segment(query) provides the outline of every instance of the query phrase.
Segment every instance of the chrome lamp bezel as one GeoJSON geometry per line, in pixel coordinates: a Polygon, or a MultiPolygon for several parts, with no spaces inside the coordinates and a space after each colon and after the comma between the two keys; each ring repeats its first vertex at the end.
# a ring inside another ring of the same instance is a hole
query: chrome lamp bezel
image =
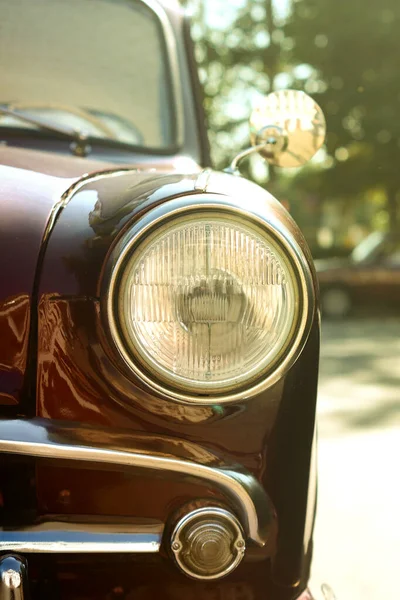
{"type": "Polygon", "coordinates": [[[272,211],[266,210],[262,203],[242,201],[230,196],[212,193],[189,195],[168,200],[150,209],[130,227],[128,231],[119,239],[112,250],[105,270],[102,284],[101,309],[104,324],[109,340],[123,364],[125,372],[130,373],[150,391],[164,398],[185,404],[210,405],[229,403],[249,399],[278,382],[287,372],[298,357],[308,338],[315,309],[315,297],[312,273],[304,253],[292,234],[272,211]],[[189,393],[182,389],[169,387],[157,379],[157,375],[149,372],[139,363],[128,349],[122,335],[115,304],[120,276],[126,259],[146,235],[169,220],[186,215],[193,211],[212,211],[214,210],[240,216],[263,228],[282,249],[296,275],[300,299],[298,319],[290,341],[286,346],[284,353],[271,369],[241,387],[221,394],[209,392],[203,393],[189,393]]]}

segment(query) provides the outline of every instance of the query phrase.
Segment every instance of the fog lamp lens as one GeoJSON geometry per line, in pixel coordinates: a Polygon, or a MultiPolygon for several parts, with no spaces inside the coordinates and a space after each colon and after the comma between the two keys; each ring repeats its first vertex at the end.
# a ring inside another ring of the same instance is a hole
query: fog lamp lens
{"type": "Polygon", "coordinates": [[[224,509],[207,507],[193,511],[181,519],[174,531],[171,540],[171,547],[178,565],[186,574],[199,579],[213,579],[221,577],[232,571],[241,561],[245,552],[245,544],[242,531],[236,517],[224,509]]]}
{"type": "Polygon", "coordinates": [[[118,288],[117,311],[122,333],[129,352],[143,367],[169,387],[202,394],[222,394],[228,390],[235,389],[260,376],[274,365],[290,342],[298,315],[299,293],[292,267],[285,252],[268,231],[249,220],[240,218],[233,214],[198,213],[172,219],[139,242],[127,259],[118,288]]]}

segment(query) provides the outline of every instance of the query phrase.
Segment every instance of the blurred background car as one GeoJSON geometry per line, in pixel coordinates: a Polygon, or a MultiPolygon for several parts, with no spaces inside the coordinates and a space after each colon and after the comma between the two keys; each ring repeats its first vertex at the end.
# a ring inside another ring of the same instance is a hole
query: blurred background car
{"type": "Polygon", "coordinates": [[[345,258],[337,258],[319,259],[315,260],[321,291],[321,306],[323,315],[329,318],[344,318],[358,308],[390,309],[395,310],[400,307],[400,236],[378,231],[374,231],[356,246],[349,256],[345,258]]]}

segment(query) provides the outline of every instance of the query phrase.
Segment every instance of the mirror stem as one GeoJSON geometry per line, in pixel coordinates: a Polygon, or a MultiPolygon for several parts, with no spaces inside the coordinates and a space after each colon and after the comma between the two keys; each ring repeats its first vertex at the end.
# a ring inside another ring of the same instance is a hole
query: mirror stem
{"type": "MultiPolygon", "coordinates": [[[[235,156],[231,163],[228,167],[224,169],[224,172],[234,175],[240,175],[240,171],[238,167],[239,163],[245,158],[250,155],[258,152],[263,149],[265,150],[266,146],[271,145],[272,141],[268,139],[268,143],[264,142],[255,146],[252,146],[241,152],[235,156]]],[[[276,143],[276,140],[273,142],[276,143]]]]}

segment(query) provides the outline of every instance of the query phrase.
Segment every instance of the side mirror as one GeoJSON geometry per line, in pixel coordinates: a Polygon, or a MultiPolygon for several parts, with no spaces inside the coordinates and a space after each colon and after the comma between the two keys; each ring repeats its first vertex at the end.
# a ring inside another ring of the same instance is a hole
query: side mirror
{"type": "Polygon", "coordinates": [[[262,99],[258,106],[253,111],[250,118],[251,142],[253,146],[262,146],[258,153],[270,163],[280,167],[297,167],[307,163],[321,147],[324,141],[326,132],[326,125],[323,113],[319,106],[312,98],[302,91],[285,90],[272,93],[262,99]]]}
{"type": "Polygon", "coordinates": [[[325,140],[326,126],[324,115],[320,107],[312,98],[302,91],[290,90],[276,91],[264,97],[253,111],[250,118],[250,134],[252,147],[237,155],[227,171],[231,173],[237,173],[239,161],[256,151],[271,164],[280,167],[298,167],[304,165],[321,147],[325,140]]]}

